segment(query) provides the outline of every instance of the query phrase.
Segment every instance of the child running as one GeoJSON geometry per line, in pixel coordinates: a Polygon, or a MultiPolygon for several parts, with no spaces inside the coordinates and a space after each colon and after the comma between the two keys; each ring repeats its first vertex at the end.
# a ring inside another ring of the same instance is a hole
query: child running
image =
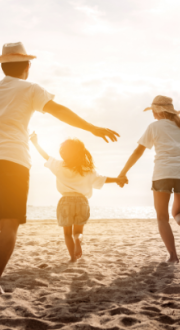
{"type": "Polygon", "coordinates": [[[156,96],[153,101],[152,105],[143,111],[152,110],[153,112],[153,117],[158,120],[150,124],[144,134],[138,142],[139,146],[135,150],[128,160],[119,177],[126,175],[129,170],[143,154],[146,148],[151,149],[154,145],[156,154],[155,159],[155,163],[152,182],[152,187],[154,198],[154,205],[156,210],[159,230],[162,239],[170,255],[167,261],[170,262],[179,262],[175,246],[174,238],[171,227],[169,223],[169,213],[168,209],[171,193],[174,192],[174,200],[172,208],[172,214],[178,225],[180,225],[180,120],[179,115],[180,111],[175,111],[171,98],[164,96],[156,96]]]}
{"type": "Polygon", "coordinates": [[[30,138],[30,139],[40,154],[46,161],[45,166],[50,169],[56,177],[57,190],[64,196],[59,201],[57,208],[57,215],[58,225],[63,227],[65,241],[71,260],[69,261],[74,262],[82,256],[82,249],[81,244],[84,225],[87,223],[90,215],[90,209],[88,200],[92,195],[92,188],[99,189],[106,183],[116,183],[122,187],[127,183],[127,178],[111,178],[100,175],[96,172],[92,156],[81,141],[77,139],[68,139],[61,144],[59,152],[62,160],[57,160],[49,156],[38,144],[37,136],[34,131],[30,138]]]}

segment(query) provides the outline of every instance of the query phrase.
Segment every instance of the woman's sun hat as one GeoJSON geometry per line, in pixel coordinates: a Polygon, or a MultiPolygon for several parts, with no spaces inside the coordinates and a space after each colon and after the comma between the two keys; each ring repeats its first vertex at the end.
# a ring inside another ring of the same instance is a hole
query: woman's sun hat
{"type": "Polygon", "coordinates": [[[0,63],[17,62],[27,61],[36,58],[36,56],[30,55],[28,55],[24,47],[24,45],[20,42],[16,42],[18,43],[12,43],[4,44],[2,50],[2,54],[0,57],[0,63]]]}
{"type": "Polygon", "coordinates": [[[159,95],[155,97],[150,107],[145,108],[144,111],[151,110],[152,110],[157,113],[164,112],[168,112],[174,114],[180,114],[180,111],[176,111],[172,103],[172,98],[171,98],[164,96],[159,95]]]}

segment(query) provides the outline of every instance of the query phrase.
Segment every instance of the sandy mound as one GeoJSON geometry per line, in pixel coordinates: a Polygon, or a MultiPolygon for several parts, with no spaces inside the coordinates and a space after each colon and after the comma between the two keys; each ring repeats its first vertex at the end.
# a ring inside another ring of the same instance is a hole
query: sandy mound
{"type": "MultiPolygon", "coordinates": [[[[83,258],[76,263],[68,263],[68,256],[63,239],[62,230],[57,226],[55,221],[33,221],[20,228],[16,249],[3,277],[1,283],[7,294],[0,296],[0,330],[18,329],[23,330],[41,330],[56,329],[69,330],[73,329],[82,330],[96,330],[100,329],[119,330],[130,328],[150,330],[157,329],[180,329],[180,265],[169,265],[164,262],[166,258],[166,252],[158,233],[155,220],[95,220],[89,222],[85,229],[83,248],[84,253],[83,258]]],[[[172,220],[174,231],[176,237],[178,250],[180,251],[180,229],[172,220]]]]}

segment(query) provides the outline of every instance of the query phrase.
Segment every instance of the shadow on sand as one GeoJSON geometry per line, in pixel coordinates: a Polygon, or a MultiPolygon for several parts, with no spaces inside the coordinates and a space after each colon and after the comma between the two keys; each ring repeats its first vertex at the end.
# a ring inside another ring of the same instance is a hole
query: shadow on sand
{"type": "Polygon", "coordinates": [[[40,268],[31,267],[8,274],[3,277],[2,281],[7,293],[0,297],[1,308],[0,325],[0,329],[7,330],[16,328],[17,329],[33,330],[62,329],[96,330],[103,329],[114,330],[125,329],[129,327],[133,329],[179,329],[180,325],[180,316],[172,313],[167,313],[167,310],[172,311],[180,309],[180,299],[178,296],[180,292],[180,286],[171,284],[173,283],[175,266],[162,263],[151,262],[140,268],[137,267],[137,272],[129,269],[123,272],[119,271],[119,276],[113,279],[109,279],[108,285],[106,274],[101,273],[101,265],[99,265],[100,271],[96,274],[89,273],[85,270],[86,266],[85,262],[82,258],[77,264],[61,264],[61,266],[52,268],[41,265],[40,268]]]}

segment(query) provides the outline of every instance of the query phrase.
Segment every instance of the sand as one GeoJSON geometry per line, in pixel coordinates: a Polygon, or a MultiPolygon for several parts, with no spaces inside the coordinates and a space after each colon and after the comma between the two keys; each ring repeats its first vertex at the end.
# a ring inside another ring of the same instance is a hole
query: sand
{"type": "MultiPolygon", "coordinates": [[[[22,330],[57,329],[68,330],[75,329],[80,330],[107,329],[111,330],[130,329],[143,329],[147,330],[160,329],[180,329],[180,265],[165,264],[167,253],[159,236],[155,220],[90,220],[85,227],[83,245],[83,256],[77,263],[68,263],[68,254],[63,240],[62,229],[57,226],[55,221],[48,221],[30,221],[25,225],[20,227],[15,251],[1,281],[2,286],[7,291],[5,295],[0,296],[0,330],[18,329],[22,330]]],[[[177,243],[178,252],[180,250],[180,228],[171,220],[177,243]]]]}

